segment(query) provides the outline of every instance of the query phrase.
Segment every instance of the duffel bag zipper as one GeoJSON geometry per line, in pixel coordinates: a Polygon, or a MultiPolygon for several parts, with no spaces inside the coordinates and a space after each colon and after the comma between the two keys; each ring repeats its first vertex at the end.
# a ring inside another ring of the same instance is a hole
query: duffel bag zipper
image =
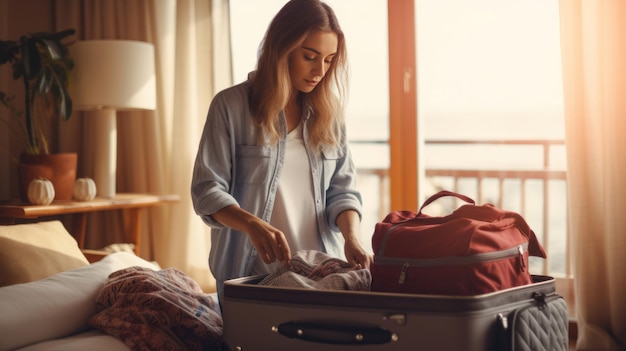
{"type": "Polygon", "coordinates": [[[477,254],[470,256],[452,256],[439,258],[423,259],[416,259],[400,258],[380,256],[375,257],[375,263],[382,265],[402,265],[401,271],[399,276],[398,283],[402,284],[405,282],[409,267],[432,267],[450,265],[461,265],[488,262],[514,257],[518,257],[519,264],[522,271],[526,270],[526,263],[524,258],[524,254],[528,247],[528,243],[526,243],[504,250],[477,254]]]}
{"type": "Polygon", "coordinates": [[[407,262],[406,261],[403,265],[398,282],[399,284],[403,284],[406,278],[406,275],[409,267],[409,263],[407,262]]]}

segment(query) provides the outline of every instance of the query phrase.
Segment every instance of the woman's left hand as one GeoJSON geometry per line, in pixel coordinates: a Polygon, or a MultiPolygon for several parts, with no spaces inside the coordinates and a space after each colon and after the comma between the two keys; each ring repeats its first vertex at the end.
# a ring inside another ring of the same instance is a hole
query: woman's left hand
{"type": "Polygon", "coordinates": [[[365,251],[357,240],[349,240],[345,242],[344,251],[347,261],[357,269],[369,269],[373,260],[373,256],[365,251]]]}
{"type": "Polygon", "coordinates": [[[340,229],[345,240],[344,251],[347,261],[357,269],[369,269],[371,264],[373,261],[373,256],[365,251],[361,245],[358,239],[360,231],[360,218],[358,213],[354,210],[348,210],[341,212],[337,218],[337,225],[340,229]]]}

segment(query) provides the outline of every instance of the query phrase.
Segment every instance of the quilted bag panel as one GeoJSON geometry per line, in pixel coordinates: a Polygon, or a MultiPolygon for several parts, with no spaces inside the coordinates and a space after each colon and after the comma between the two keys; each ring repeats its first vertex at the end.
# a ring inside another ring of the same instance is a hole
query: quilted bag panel
{"type": "Polygon", "coordinates": [[[568,326],[569,318],[567,305],[564,299],[558,295],[547,296],[543,295],[536,295],[534,303],[530,306],[517,310],[513,315],[511,329],[511,349],[514,351],[568,351],[568,326]]]}

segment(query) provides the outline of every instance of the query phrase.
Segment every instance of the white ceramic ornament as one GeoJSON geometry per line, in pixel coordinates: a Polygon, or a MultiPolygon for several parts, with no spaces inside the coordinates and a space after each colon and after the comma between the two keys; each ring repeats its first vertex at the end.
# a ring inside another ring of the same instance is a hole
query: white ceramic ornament
{"type": "Polygon", "coordinates": [[[73,196],[75,200],[82,201],[89,201],[94,199],[96,195],[96,186],[94,180],[90,178],[77,178],[74,185],[73,196]]]}
{"type": "Polygon", "coordinates": [[[55,190],[53,184],[50,180],[43,178],[36,178],[31,181],[28,188],[28,198],[30,203],[38,205],[46,205],[50,204],[53,200],[55,196],[55,190]]]}

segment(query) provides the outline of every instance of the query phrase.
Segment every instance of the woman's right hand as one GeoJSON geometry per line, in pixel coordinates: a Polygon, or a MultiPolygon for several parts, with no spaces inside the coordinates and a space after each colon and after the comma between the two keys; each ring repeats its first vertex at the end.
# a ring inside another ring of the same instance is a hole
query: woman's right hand
{"type": "Polygon", "coordinates": [[[277,261],[284,261],[288,264],[291,259],[291,252],[284,233],[263,220],[238,206],[230,205],[213,214],[213,218],[225,226],[230,227],[238,231],[247,233],[253,245],[265,263],[267,264],[277,261]]]}
{"type": "Polygon", "coordinates": [[[276,261],[285,261],[287,264],[290,263],[291,257],[290,249],[286,239],[284,233],[266,222],[257,217],[254,217],[249,224],[249,228],[247,232],[255,248],[266,264],[276,261]]]}

